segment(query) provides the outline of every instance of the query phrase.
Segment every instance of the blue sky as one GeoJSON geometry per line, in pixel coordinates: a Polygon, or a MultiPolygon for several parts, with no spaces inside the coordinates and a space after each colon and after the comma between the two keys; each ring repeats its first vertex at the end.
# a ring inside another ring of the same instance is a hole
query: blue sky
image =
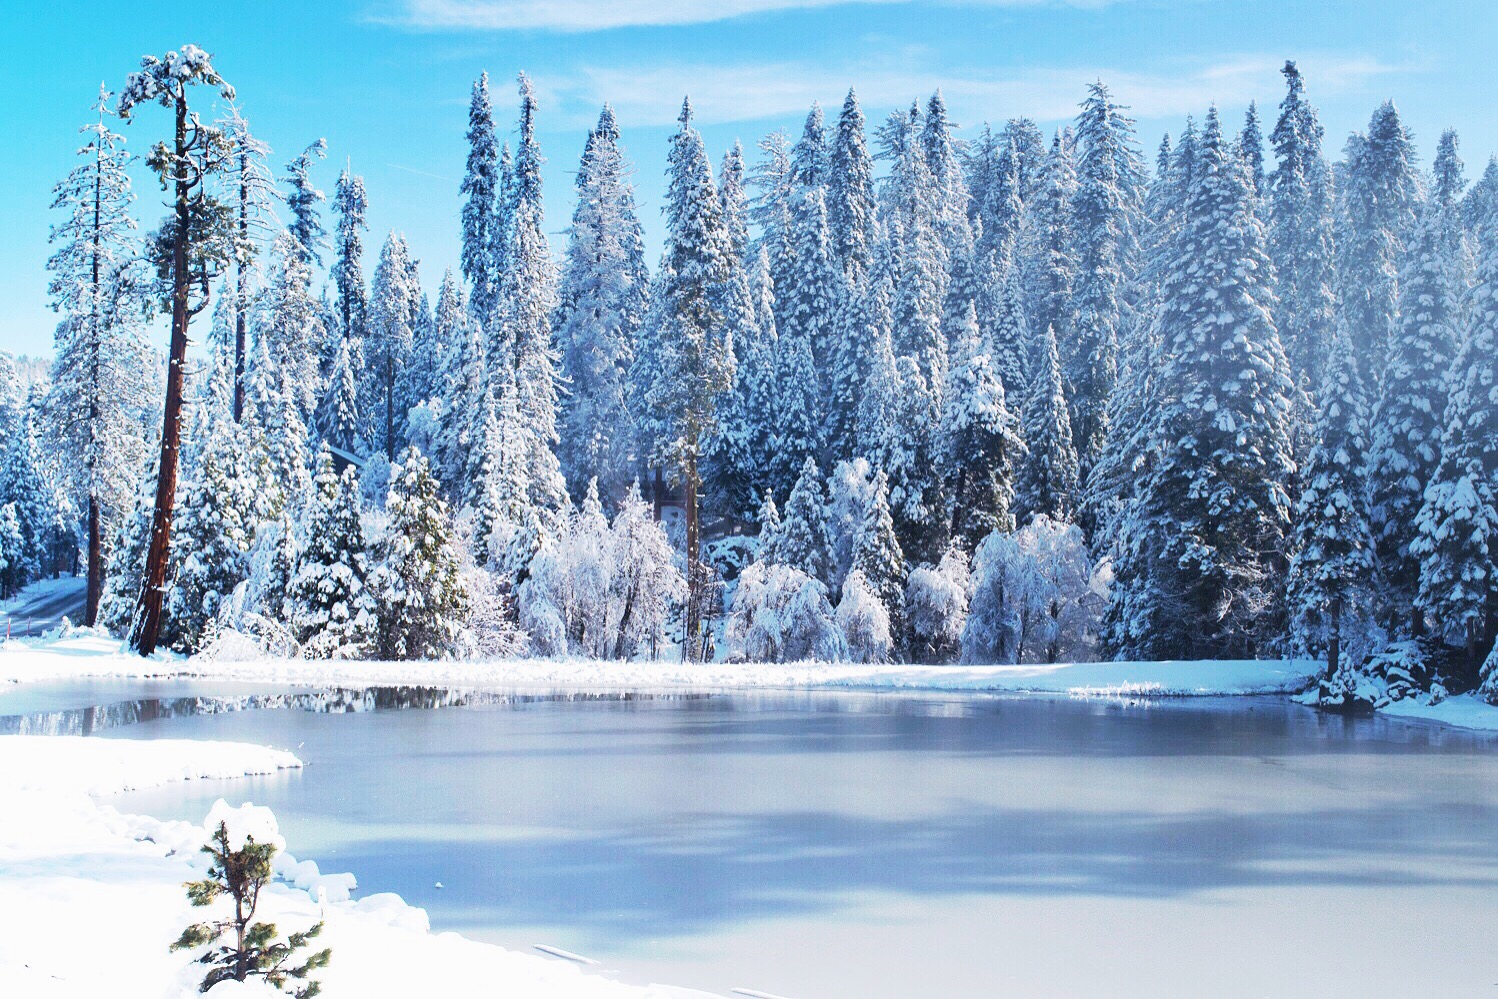
{"type": "MultiPolygon", "coordinates": [[[[956,121],[968,127],[1027,113],[1049,130],[1072,115],[1087,81],[1104,78],[1139,120],[1142,144],[1151,155],[1160,135],[1215,100],[1233,122],[1256,97],[1270,125],[1283,88],[1278,69],[1286,57],[1299,60],[1335,151],[1382,99],[1396,99],[1427,163],[1442,128],[1458,128],[1471,179],[1498,145],[1492,102],[1498,71],[1492,51],[1498,7],[1483,0],[1331,0],[952,0],[942,3],[812,0],[238,0],[153,3],[29,0],[8,10],[0,72],[0,226],[0,348],[32,354],[50,352],[54,319],[46,305],[50,186],[72,166],[78,133],[101,79],[116,89],[142,56],[193,42],[213,53],[256,131],[273,145],[276,170],[310,140],[325,135],[330,151],[316,178],[329,191],[345,158],[366,178],[371,203],[369,272],[386,229],[405,231],[431,289],[455,259],[468,87],[482,69],[493,77],[498,117],[507,128],[513,120],[513,76],[523,68],[535,79],[541,99],[540,135],[547,162],[548,228],[559,234],[571,210],[571,177],[586,131],[605,99],[618,110],[652,247],[657,243],[666,141],[684,93],[690,93],[715,160],[736,137],[750,150],[759,136],[780,126],[795,134],[813,99],[835,113],[849,84],[857,87],[871,121],[941,86],[956,121]]],[[[165,132],[165,113],[152,108],[123,130],[138,153],[165,132]]],[[[154,225],[162,197],[143,177],[137,183],[139,214],[154,225]]]]}

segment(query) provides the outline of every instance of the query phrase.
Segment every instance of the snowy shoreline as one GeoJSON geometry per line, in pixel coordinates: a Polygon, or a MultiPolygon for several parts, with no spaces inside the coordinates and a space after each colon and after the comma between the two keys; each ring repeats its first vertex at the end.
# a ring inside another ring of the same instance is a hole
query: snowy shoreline
{"type": "MultiPolygon", "coordinates": [[[[190,910],[181,885],[204,871],[202,826],[121,813],[97,796],[189,779],[227,779],[302,766],[290,752],[242,743],[183,740],[125,741],[80,736],[0,736],[0,866],[0,993],[38,999],[193,997],[203,970],[186,954],[167,949],[184,925],[202,916],[190,910]],[[89,940],[89,961],[79,961],[79,939],[89,940]]],[[[637,987],[587,973],[574,964],[430,931],[426,912],[387,892],[349,900],[352,875],[319,873],[314,865],[282,853],[277,866],[282,876],[262,898],[262,916],[292,929],[325,919],[322,942],[333,949],[333,964],[319,974],[327,997],[503,994],[545,999],[686,999],[706,993],[663,986],[637,987]],[[390,962],[393,952],[408,959],[390,962]]],[[[218,986],[213,993],[249,997],[278,993],[218,986]]],[[[232,784],[225,792],[237,802],[242,795],[232,784]]]]}
{"type": "MultiPolygon", "coordinates": [[[[495,661],[388,661],[184,658],[163,653],[145,659],[127,652],[121,642],[79,628],[63,636],[0,643],[0,694],[18,684],[87,679],[194,679],[309,686],[429,686],[541,688],[555,690],[690,690],[695,691],[780,690],[963,693],[1003,693],[1110,698],[1257,696],[1295,696],[1306,689],[1323,666],[1311,660],[1244,660],[1076,663],[1045,665],[934,666],[904,664],[866,665],[839,663],[707,663],[522,659],[495,661]]],[[[1498,708],[1468,693],[1431,704],[1413,700],[1398,701],[1379,710],[1386,715],[1483,730],[1498,730],[1498,708]]]]}
{"type": "Polygon", "coordinates": [[[483,662],[459,661],[394,662],[347,660],[217,659],[158,656],[146,659],[128,653],[118,641],[77,632],[70,637],[7,643],[0,647],[0,682],[30,682],[90,678],[171,678],[359,686],[388,685],[503,685],[573,688],[850,689],[925,690],[943,692],[1012,692],[1126,696],[1203,696],[1288,694],[1303,690],[1319,666],[1311,661],[1250,660],[1203,662],[1087,663],[977,666],[867,665],[813,662],[782,664],[752,663],[603,662],[584,660],[523,659],[483,662]]]}

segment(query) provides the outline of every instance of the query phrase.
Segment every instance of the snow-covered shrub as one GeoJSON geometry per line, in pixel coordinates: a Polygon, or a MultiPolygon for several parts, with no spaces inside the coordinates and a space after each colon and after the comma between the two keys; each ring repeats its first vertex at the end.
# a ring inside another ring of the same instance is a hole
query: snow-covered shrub
{"type": "Polygon", "coordinates": [[[581,509],[565,520],[554,537],[545,539],[529,565],[529,577],[519,589],[520,620],[536,651],[544,655],[574,655],[607,659],[626,658],[664,625],[672,603],[685,597],[685,584],[663,527],[654,520],[637,487],[630,489],[611,527],[603,514],[595,485],[591,482],[581,509]]]}
{"type": "Polygon", "coordinates": [[[1407,640],[1392,642],[1359,660],[1346,658],[1336,674],[1322,679],[1315,692],[1314,703],[1321,708],[1346,713],[1366,713],[1403,699],[1416,698],[1425,703],[1436,703],[1445,698],[1446,690],[1432,665],[1434,642],[1407,640]]]}
{"type": "Polygon", "coordinates": [[[1430,689],[1435,679],[1435,674],[1431,667],[1431,649],[1421,642],[1414,640],[1393,642],[1364,660],[1359,671],[1375,683],[1380,692],[1375,701],[1375,707],[1418,695],[1430,689]]]}
{"type": "Polygon", "coordinates": [[[609,528],[593,480],[580,508],[567,517],[555,537],[545,539],[529,564],[529,577],[519,588],[519,603],[522,626],[530,633],[537,651],[544,655],[562,655],[570,652],[592,658],[601,658],[610,632],[609,591],[614,559],[609,528]]]}
{"type": "Polygon", "coordinates": [[[517,622],[514,597],[507,584],[497,573],[466,562],[460,573],[461,582],[469,596],[470,614],[468,624],[459,637],[458,652],[463,658],[478,660],[494,660],[510,658],[522,654],[527,648],[529,638],[517,622]]]}
{"type": "Polygon", "coordinates": [[[1105,598],[1089,558],[1084,537],[1078,527],[1040,515],[1012,535],[994,532],[979,547],[973,564],[971,601],[968,620],[962,636],[962,657],[965,662],[1054,662],[1085,657],[1090,651],[1105,598]]]}
{"type": "Polygon", "coordinates": [[[390,488],[392,472],[395,467],[377,447],[365,460],[359,474],[363,504],[367,508],[379,510],[383,507],[390,488]]]}
{"type": "Polygon", "coordinates": [[[968,614],[970,578],[969,560],[962,549],[954,545],[936,566],[923,565],[911,571],[907,580],[905,610],[911,634],[911,658],[918,662],[947,662],[956,657],[968,614]]]}
{"type": "Polygon", "coordinates": [[[1495,644],[1481,669],[1479,694],[1490,704],[1498,705],[1498,643],[1495,644]]]}
{"type": "Polygon", "coordinates": [[[854,570],[844,580],[841,599],[836,611],[837,623],[843,634],[849,660],[861,663],[882,663],[890,660],[893,649],[888,610],[870,587],[860,571],[854,570]]]}
{"type": "Polygon", "coordinates": [[[446,413],[446,406],[441,398],[435,397],[418,402],[408,410],[406,422],[406,440],[425,454],[436,454],[439,436],[446,413]]]}
{"type": "Polygon", "coordinates": [[[797,569],[777,563],[756,563],[744,571],[738,583],[727,628],[727,637],[734,655],[750,661],[781,662],[809,659],[838,660],[844,657],[845,645],[823,584],[797,569]]]}

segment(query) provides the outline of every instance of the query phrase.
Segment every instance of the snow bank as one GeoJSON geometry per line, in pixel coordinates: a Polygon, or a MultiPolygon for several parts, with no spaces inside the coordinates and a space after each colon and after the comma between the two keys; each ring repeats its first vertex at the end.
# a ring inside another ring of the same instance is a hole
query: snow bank
{"type": "Polygon", "coordinates": [[[1392,703],[1379,710],[1384,714],[1435,721],[1458,727],[1482,730],[1498,730],[1498,707],[1487,703],[1472,693],[1445,698],[1436,704],[1425,704],[1414,698],[1407,698],[1392,703]]]}
{"type": "MultiPolygon", "coordinates": [[[[186,902],[182,884],[207,870],[199,846],[221,817],[238,830],[279,838],[270,810],[218,803],[203,825],[123,815],[89,795],[155,785],[190,777],[234,777],[301,765],[292,754],[244,744],[174,740],[148,742],[75,737],[2,736],[0,745],[0,995],[44,999],[185,999],[196,994],[203,970],[187,953],[171,953],[168,947],[184,926],[203,917],[186,902]]],[[[572,964],[429,931],[426,913],[387,893],[349,901],[353,875],[320,873],[315,863],[281,855],[276,871],[293,882],[278,881],[261,896],[261,916],[287,931],[326,921],[320,944],[333,948],[333,964],[320,974],[326,998],[498,995],[545,999],[661,999],[688,994],[668,987],[630,987],[584,971],[572,964]]],[[[246,999],[280,995],[262,988],[220,985],[210,995],[246,999]]]]}
{"type": "Polygon", "coordinates": [[[950,666],[807,663],[777,664],[750,663],[604,662],[589,660],[514,660],[487,662],[399,662],[270,660],[142,659],[123,650],[118,642],[77,631],[49,641],[11,642],[0,654],[0,682],[91,677],[198,677],[271,683],[358,686],[418,684],[533,686],[592,689],[686,687],[701,689],[768,688],[845,688],[955,691],[1004,691],[1113,696],[1124,690],[1131,695],[1175,696],[1291,693],[1305,688],[1320,666],[1314,662],[1265,660],[1077,663],[1046,665],[950,666]]]}

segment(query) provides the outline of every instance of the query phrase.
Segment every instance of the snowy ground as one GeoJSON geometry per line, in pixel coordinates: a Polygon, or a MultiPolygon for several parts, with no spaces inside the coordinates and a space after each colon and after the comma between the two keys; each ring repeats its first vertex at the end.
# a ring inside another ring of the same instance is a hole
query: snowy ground
{"type": "Polygon", "coordinates": [[[1317,665],[1309,662],[1257,661],[1110,663],[970,667],[897,665],[719,663],[688,665],[675,662],[603,662],[579,660],[528,660],[485,662],[427,662],[413,663],[247,659],[239,661],[134,656],[110,639],[93,636],[80,630],[71,637],[8,643],[0,652],[0,681],[21,682],[92,677],[192,677],[301,684],[381,685],[406,684],[513,685],[572,688],[671,687],[714,688],[845,688],[962,691],[1006,691],[1072,694],[1165,696],[1290,693],[1303,689],[1317,665]]]}
{"type": "MultiPolygon", "coordinates": [[[[121,741],[55,736],[0,736],[0,947],[0,995],[38,999],[156,999],[194,996],[203,970],[167,947],[185,925],[202,917],[188,905],[181,884],[202,874],[202,827],[121,814],[92,796],[193,778],[230,778],[302,765],[291,753],[246,744],[176,740],[121,741]]],[[[333,949],[333,964],[320,975],[327,998],[505,995],[530,999],[680,999],[706,994],[661,986],[624,986],[563,960],[509,951],[447,933],[430,934],[425,913],[386,893],[347,902],[350,875],[318,875],[314,866],[304,862],[295,869],[281,865],[296,884],[278,882],[262,900],[262,913],[284,928],[299,928],[325,918],[323,944],[333,949]]],[[[218,986],[212,996],[261,996],[261,992],[218,986]]]]}

